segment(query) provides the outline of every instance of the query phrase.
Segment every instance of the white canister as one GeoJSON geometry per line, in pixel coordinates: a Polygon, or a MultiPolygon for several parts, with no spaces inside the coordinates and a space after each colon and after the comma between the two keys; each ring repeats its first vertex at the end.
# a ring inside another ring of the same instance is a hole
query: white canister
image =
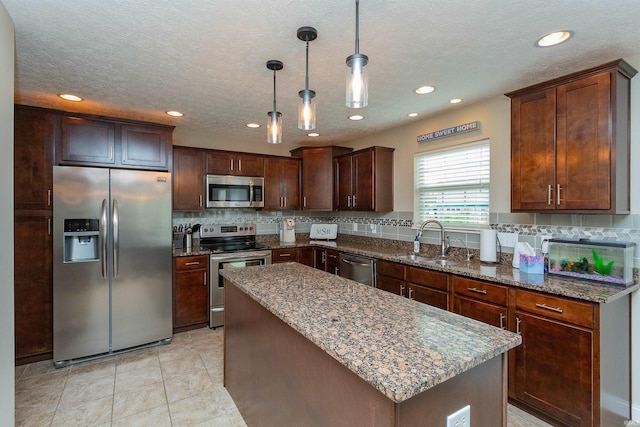
{"type": "Polygon", "coordinates": [[[486,262],[490,262],[495,263],[497,258],[496,257],[496,253],[497,231],[490,229],[484,229],[480,231],[480,261],[486,262]]]}

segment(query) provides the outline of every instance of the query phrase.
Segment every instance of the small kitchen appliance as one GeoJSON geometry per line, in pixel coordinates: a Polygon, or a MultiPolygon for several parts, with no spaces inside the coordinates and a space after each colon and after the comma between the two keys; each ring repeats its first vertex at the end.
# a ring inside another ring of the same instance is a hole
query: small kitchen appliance
{"type": "Polygon", "coordinates": [[[247,267],[260,265],[271,264],[271,250],[266,246],[256,242],[256,228],[254,223],[238,223],[234,224],[203,224],[200,228],[200,249],[211,250],[209,290],[210,308],[209,327],[213,328],[223,326],[224,320],[224,279],[220,273],[222,269],[247,267]]]}
{"type": "Polygon", "coordinates": [[[295,222],[293,218],[283,218],[282,223],[280,229],[280,241],[284,243],[294,243],[296,239],[295,234],[295,222]]]}

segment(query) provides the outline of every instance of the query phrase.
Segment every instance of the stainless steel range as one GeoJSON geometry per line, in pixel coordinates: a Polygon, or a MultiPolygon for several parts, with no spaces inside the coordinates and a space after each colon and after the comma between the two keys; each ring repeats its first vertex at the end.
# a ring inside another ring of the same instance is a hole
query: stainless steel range
{"type": "Polygon", "coordinates": [[[256,228],[254,223],[239,223],[237,224],[223,224],[203,225],[200,229],[200,247],[211,250],[210,263],[210,314],[209,327],[214,328],[224,325],[224,280],[219,271],[226,268],[239,268],[258,265],[271,264],[271,250],[266,246],[256,242],[256,228]]]}

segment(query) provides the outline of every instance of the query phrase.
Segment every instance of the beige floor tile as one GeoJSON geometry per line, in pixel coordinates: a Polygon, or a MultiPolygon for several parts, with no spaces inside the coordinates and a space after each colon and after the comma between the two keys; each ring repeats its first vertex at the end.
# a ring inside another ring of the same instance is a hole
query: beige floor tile
{"type": "Polygon", "coordinates": [[[60,373],[66,373],[70,370],[69,366],[57,369],[53,364],[52,360],[48,360],[27,365],[25,372],[23,373],[23,377],[39,376],[42,375],[55,372],[60,373]]]}
{"type": "Polygon", "coordinates": [[[149,367],[118,373],[116,373],[115,390],[116,394],[129,390],[142,387],[153,386],[151,385],[161,386],[162,382],[162,376],[160,366],[151,366],[149,367]]]}
{"type": "Polygon", "coordinates": [[[164,405],[166,408],[167,402],[166,395],[164,387],[160,384],[155,384],[150,386],[132,389],[121,393],[117,393],[114,397],[113,408],[113,420],[124,418],[137,413],[146,411],[164,405]]]}
{"type": "Polygon", "coordinates": [[[52,423],[55,413],[55,409],[45,413],[30,412],[25,414],[20,414],[16,413],[16,417],[15,422],[16,427],[37,427],[48,426],[52,423]]]}
{"type": "Polygon", "coordinates": [[[162,375],[165,380],[186,375],[194,371],[204,369],[204,365],[199,354],[194,352],[195,353],[190,353],[183,358],[179,359],[171,360],[161,363],[162,375]]]}
{"type": "Polygon", "coordinates": [[[15,405],[16,418],[20,420],[26,419],[34,415],[44,414],[55,410],[58,405],[59,401],[67,380],[66,372],[62,373],[54,373],[37,376],[22,378],[16,382],[15,405]]]}
{"type": "Polygon", "coordinates": [[[106,398],[112,399],[114,392],[114,375],[109,375],[105,377],[85,380],[81,376],[76,378],[69,378],[60,398],[59,410],[71,411],[81,405],[81,403],[95,401],[99,399],[106,398]]]}
{"type": "Polygon", "coordinates": [[[514,406],[509,404],[507,411],[507,420],[508,418],[507,427],[552,427],[551,425],[529,414],[514,406]]]}
{"type": "Polygon", "coordinates": [[[145,368],[155,366],[159,366],[158,350],[154,347],[124,354],[117,357],[117,372],[119,373],[137,369],[145,368]]]}
{"type": "Polygon", "coordinates": [[[227,416],[230,411],[223,411],[213,405],[211,400],[208,395],[202,394],[192,397],[169,403],[169,408],[173,427],[186,427],[195,426],[209,421],[221,416],[227,416]]]}
{"type": "Polygon", "coordinates": [[[201,394],[207,394],[213,391],[214,385],[205,368],[202,367],[198,369],[185,372],[183,375],[165,379],[164,383],[168,402],[175,402],[183,399],[201,394]]]}
{"type": "Polygon", "coordinates": [[[83,381],[89,381],[93,379],[108,376],[114,376],[116,364],[114,358],[106,358],[78,364],[72,366],[69,372],[69,379],[73,378],[74,382],[83,381]]]}
{"type": "Polygon", "coordinates": [[[158,349],[158,356],[161,364],[173,360],[178,360],[183,358],[188,357],[193,354],[197,354],[197,352],[190,344],[180,345],[175,345],[171,344],[162,348],[158,349]]]}
{"type": "Polygon", "coordinates": [[[112,395],[95,400],[85,402],[81,405],[76,405],[65,408],[60,407],[56,412],[52,423],[52,427],[64,427],[75,426],[92,427],[111,422],[111,418],[113,402],[112,395]]]}
{"type": "Polygon", "coordinates": [[[21,365],[15,367],[15,380],[18,380],[25,371],[28,365],[21,365]]]}
{"type": "MultiPolygon", "coordinates": [[[[172,427],[168,406],[164,405],[141,412],[118,420],[114,420],[110,427],[172,427]]],[[[219,427],[223,427],[221,424],[219,427]]]]}

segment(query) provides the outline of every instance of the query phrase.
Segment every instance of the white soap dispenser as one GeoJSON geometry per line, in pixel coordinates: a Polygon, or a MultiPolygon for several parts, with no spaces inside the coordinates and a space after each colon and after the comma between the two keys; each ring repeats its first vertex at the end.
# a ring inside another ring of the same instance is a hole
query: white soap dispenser
{"type": "Polygon", "coordinates": [[[420,243],[418,235],[416,235],[414,241],[414,245],[413,249],[414,253],[419,253],[420,251],[420,243]]]}

